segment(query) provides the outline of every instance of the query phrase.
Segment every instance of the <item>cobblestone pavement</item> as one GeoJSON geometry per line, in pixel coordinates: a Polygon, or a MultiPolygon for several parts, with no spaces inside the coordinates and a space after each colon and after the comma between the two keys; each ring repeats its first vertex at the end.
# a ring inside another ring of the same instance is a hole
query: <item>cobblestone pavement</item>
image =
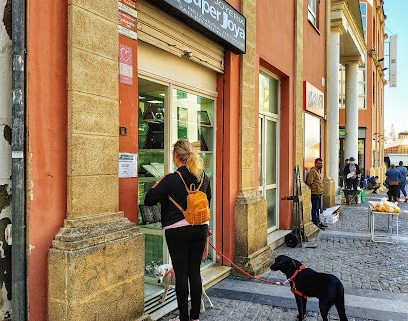
{"type": "MultiPolygon", "coordinates": [[[[311,242],[317,244],[316,248],[301,247],[291,248],[283,245],[274,250],[279,254],[284,254],[297,259],[309,267],[321,272],[336,274],[343,283],[347,294],[367,296],[371,295],[380,300],[386,297],[391,299],[395,297],[396,306],[403,305],[408,306],[408,242],[401,242],[397,244],[377,243],[372,242],[368,236],[369,232],[368,219],[368,206],[366,202],[361,204],[343,205],[340,220],[323,231],[311,242]]],[[[297,313],[293,298],[284,296],[259,295],[259,282],[230,276],[207,291],[214,304],[214,309],[209,309],[199,317],[201,321],[224,320],[249,321],[266,321],[271,320],[278,321],[291,320],[295,321],[297,313]],[[237,291],[227,289],[227,285],[239,283],[237,291]]],[[[354,309],[346,307],[349,313],[349,320],[360,321],[391,321],[408,320],[408,313],[388,313],[382,311],[379,303],[378,310],[362,306],[354,309]]],[[[399,217],[399,233],[403,236],[408,236],[408,203],[400,203],[401,213],[399,217]]],[[[308,304],[308,312],[306,321],[322,320],[316,302],[314,307],[313,302],[308,304]]],[[[281,272],[268,270],[260,277],[269,280],[284,280],[284,276],[281,272]]],[[[378,201],[387,195],[381,194],[367,195],[366,200],[378,201]]],[[[330,312],[330,320],[339,320],[334,307],[330,312]]],[[[164,321],[176,315],[177,310],[159,320],[164,321]]],[[[387,221],[378,221],[380,229],[386,227],[387,221]]]]}

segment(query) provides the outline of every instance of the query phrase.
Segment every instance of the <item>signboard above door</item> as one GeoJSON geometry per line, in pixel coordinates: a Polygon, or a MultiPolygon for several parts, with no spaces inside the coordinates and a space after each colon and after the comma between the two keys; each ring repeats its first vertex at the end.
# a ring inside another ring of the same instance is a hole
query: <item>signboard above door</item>
{"type": "Polygon", "coordinates": [[[237,54],[244,54],[246,51],[246,18],[229,4],[225,1],[221,0],[151,0],[157,7],[169,12],[180,19],[188,25],[196,29],[200,30],[203,34],[224,45],[230,50],[237,54]]]}

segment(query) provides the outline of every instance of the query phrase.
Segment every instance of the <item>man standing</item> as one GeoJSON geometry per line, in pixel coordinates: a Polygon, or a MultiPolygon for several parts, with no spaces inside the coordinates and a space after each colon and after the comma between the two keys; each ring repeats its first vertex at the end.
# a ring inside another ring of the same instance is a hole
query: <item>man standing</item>
{"type": "Polygon", "coordinates": [[[389,189],[387,193],[388,197],[388,201],[393,202],[398,202],[399,200],[398,196],[399,190],[399,185],[402,179],[401,174],[401,173],[396,167],[393,163],[391,166],[389,170],[385,173],[386,177],[385,183],[386,181],[389,185],[389,189]]]}
{"type": "Polygon", "coordinates": [[[311,213],[312,217],[312,221],[315,225],[324,230],[327,226],[320,222],[320,218],[319,214],[321,207],[321,197],[323,193],[323,184],[321,176],[321,171],[323,164],[323,160],[320,158],[316,158],[314,165],[310,170],[307,177],[306,184],[310,187],[311,191],[311,200],[312,208],[311,213]]]}
{"type": "Polygon", "coordinates": [[[353,190],[357,190],[358,181],[358,177],[361,173],[359,166],[355,162],[355,161],[354,157],[350,157],[350,161],[349,164],[345,166],[343,173],[346,179],[346,188],[350,191],[353,187],[353,190]]]}
{"type": "Polygon", "coordinates": [[[399,163],[399,166],[396,168],[400,171],[401,175],[401,180],[399,186],[398,197],[397,201],[401,200],[400,199],[400,193],[402,192],[404,196],[404,202],[407,202],[408,198],[407,197],[407,193],[405,187],[406,187],[406,183],[407,171],[406,167],[403,166],[403,162],[401,160],[399,163]]]}

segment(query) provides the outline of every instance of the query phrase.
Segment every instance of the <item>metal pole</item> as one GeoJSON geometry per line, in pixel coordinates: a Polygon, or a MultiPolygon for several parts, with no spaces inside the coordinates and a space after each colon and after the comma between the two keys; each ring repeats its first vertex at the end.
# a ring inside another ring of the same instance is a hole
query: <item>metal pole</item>
{"type": "Polygon", "coordinates": [[[23,321],[27,320],[27,311],[26,268],[27,264],[26,241],[26,221],[25,198],[25,158],[24,156],[25,148],[25,70],[24,66],[25,60],[25,0],[13,0],[12,3],[12,104],[12,235],[13,239],[12,248],[12,317],[13,321],[23,321]]]}

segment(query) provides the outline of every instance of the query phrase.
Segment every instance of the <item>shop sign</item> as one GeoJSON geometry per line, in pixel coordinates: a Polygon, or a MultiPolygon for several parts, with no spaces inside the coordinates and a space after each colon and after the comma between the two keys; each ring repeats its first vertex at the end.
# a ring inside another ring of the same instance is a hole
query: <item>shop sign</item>
{"type": "Polygon", "coordinates": [[[397,35],[392,35],[394,36],[390,36],[389,55],[389,87],[397,87],[397,35]]]}
{"type": "Polygon", "coordinates": [[[304,109],[308,111],[321,117],[324,117],[324,93],[306,81],[304,83],[304,109]]]}
{"type": "Polygon", "coordinates": [[[197,27],[205,34],[214,37],[228,47],[232,51],[238,54],[242,54],[246,52],[246,18],[225,1],[221,0],[155,0],[151,2],[155,2],[159,7],[166,3],[168,8],[176,16],[187,18],[185,22],[193,27],[197,27]]]}
{"type": "Polygon", "coordinates": [[[119,33],[129,38],[136,40],[137,38],[137,21],[136,0],[119,0],[118,4],[119,14],[119,33]]]}

